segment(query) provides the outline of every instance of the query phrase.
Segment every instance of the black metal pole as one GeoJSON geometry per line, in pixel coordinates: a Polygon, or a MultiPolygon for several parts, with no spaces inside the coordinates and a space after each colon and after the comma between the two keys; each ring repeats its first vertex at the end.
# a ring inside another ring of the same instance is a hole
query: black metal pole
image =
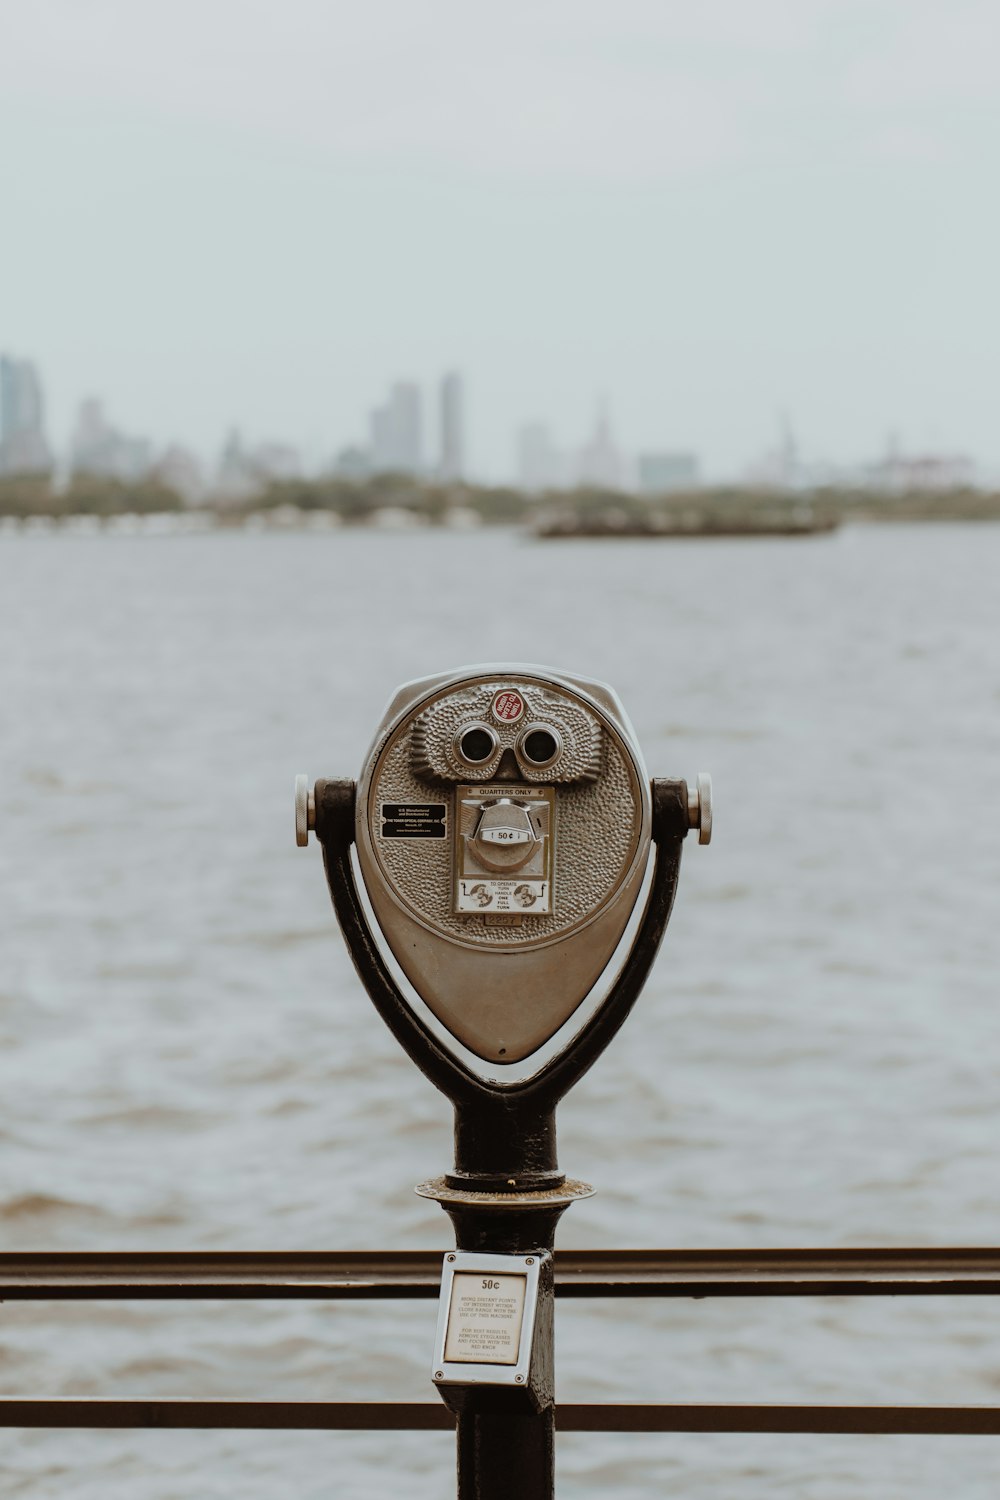
{"type": "Polygon", "coordinates": [[[459,1414],[457,1421],[457,1500],[529,1500],[550,1500],[554,1493],[554,1413],[551,1407],[541,1414],[507,1414],[473,1413],[459,1414]]]}
{"type": "Polygon", "coordinates": [[[457,1249],[505,1254],[547,1253],[540,1273],[529,1392],[456,1386],[439,1388],[447,1405],[457,1413],[457,1500],[552,1500],[554,1491],[554,1303],[551,1253],[557,1224],[566,1204],[542,1209],[529,1206],[501,1208],[451,1202],[442,1203],[454,1223],[457,1249]]]}

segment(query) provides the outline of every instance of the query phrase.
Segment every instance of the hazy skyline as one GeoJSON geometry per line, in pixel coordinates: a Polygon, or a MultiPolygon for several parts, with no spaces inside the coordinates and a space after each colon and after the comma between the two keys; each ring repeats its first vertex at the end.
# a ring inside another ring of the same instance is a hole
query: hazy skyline
{"type": "Polygon", "coordinates": [[[775,438],[778,410],[789,411],[804,452],[844,462],[877,452],[892,428],[908,448],[972,452],[988,472],[1000,469],[996,264],[1000,263],[1000,214],[994,189],[999,126],[1000,14],[992,4],[905,0],[767,0],[682,6],[671,0],[514,0],[500,11],[453,0],[265,3],[39,0],[31,7],[0,0],[0,348],[36,359],[45,381],[51,439],[64,446],[79,399],[98,394],[124,429],[216,454],[228,426],[325,456],[363,435],[372,401],[395,379],[461,369],[467,379],[470,471],[495,478],[513,472],[515,429],[537,416],[570,441],[590,428],[599,394],[607,393],[623,447],[698,451],[710,476],[738,472],[775,438]]]}

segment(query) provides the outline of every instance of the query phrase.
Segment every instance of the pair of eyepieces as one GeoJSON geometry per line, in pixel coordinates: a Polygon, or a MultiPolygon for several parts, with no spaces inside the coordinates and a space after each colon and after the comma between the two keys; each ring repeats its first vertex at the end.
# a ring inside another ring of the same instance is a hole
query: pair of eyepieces
{"type": "MultiPolygon", "coordinates": [[[[516,742],[515,753],[522,764],[536,770],[545,769],[554,763],[562,749],[562,739],[556,729],[540,723],[529,723],[521,732],[516,742]]],[[[499,742],[496,732],[490,725],[477,722],[464,726],[456,735],[454,743],[457,755],[469,767],[479,767],[490,761],[496,754],[499,742]]]]}

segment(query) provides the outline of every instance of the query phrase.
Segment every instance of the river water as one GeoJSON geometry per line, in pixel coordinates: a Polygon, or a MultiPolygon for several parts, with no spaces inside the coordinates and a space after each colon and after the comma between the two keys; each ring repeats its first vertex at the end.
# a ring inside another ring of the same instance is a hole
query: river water
{"type": "MultiPolygon", "coordinates": [[[[1000,586],[1000,527],[868,527],[808,540],[535,543],[511,533],[214,534],[170,537],[7,534],[0,538],[0,1243],[3,1249],[449,1247],[449,1221],[411,1187],[450,1164],[449,1107],[398,1050],[357,985],[330,911],[318,851],[293,846],[292,776],[354,775],[389,692],[409,677],[474,661],[534,660],[612,681],[633,717],[652,774],[715,777],[717,834],[708,850],[689,842],[667,944],[632,1020],[560,1110],[560,1163],[599,1191],[562,1221],[563,1246],[728,1246],[1000,1243],[997,1143],[1000,1120],[1000,586]]],[[[943,1299],[563,1303],[558,1310],[558,1391],[564,1400],[1000,1401],[1000,1327],[990,1302],[943,1299]]],[[[0,1391],[11,1393],[436,1399],[428,1383],[433,1304],[12,1304],[0,1307],[0,1391]]],[[[83,1500],[443,1498],[455,1492],[450,1435],[44,1432],[5,1435],[2,1495],[83,1500]]],[[[560,1497],[832,1500],[996,1495],[996,1439],[565,1435],[559,1440],[560,1497]]]]}

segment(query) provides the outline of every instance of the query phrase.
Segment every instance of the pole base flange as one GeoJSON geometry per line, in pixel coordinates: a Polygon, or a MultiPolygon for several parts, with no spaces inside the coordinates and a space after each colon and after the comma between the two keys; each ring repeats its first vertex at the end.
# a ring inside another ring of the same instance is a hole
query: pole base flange
{"type": "Polygon", "coordinates": [[[414,1190],[421,1197],[434,1200],[446,1207],[464,1205],[478,1209],[503,1211],[532,1209],[565,1208],[574,1202],[594,1196],[595,1189],[585,1182],[567,1179],[557,1187],[545,1188],[525,1191],[492,1192],[461,1189],[450,1186],[443,1175],[418,1184],[414,1190]]]}

